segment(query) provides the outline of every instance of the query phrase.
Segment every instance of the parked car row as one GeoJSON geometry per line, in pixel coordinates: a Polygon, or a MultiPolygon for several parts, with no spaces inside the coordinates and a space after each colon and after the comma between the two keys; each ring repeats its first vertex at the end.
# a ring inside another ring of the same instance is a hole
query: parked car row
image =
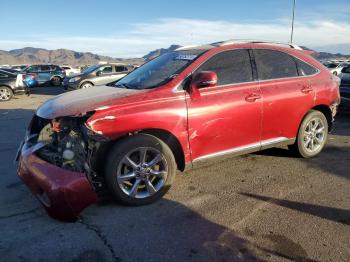
{"type": "Polygon", "coordinates": [[[28,86],[31,85],[26,82],[28,81],[29,83],[30,77],[25,77],[21,74],[14,70],[9,69],[9,70],[4,69],[0,69],[0,101],[6,101],[10,100],[13,96],[13,95],[18,94],[28,93],[28,86]]]}
{"type": "Polygon", "coordinates": [[[69,90],[82,89],[89,88],[96,85],[103,85],[111,83],[116,81],[120,79],[132,71],[134,67],[130,65],[118,64],[100,64],[96,65],[92,65],[83,70],[81,74],[71,76],[64,79],[63,85],[65,90],[69,90]]]}
{"type": "Polygon", "coordinates": [[[348,63],[343,63],[345,62],[340,63],[334,62],[330,62],[332,63],[325,63],[324,65],[329,69],[332,74],[336,75],[336,76],[340,74],[343,68],[348,66],[350,64],[348,63]]]}

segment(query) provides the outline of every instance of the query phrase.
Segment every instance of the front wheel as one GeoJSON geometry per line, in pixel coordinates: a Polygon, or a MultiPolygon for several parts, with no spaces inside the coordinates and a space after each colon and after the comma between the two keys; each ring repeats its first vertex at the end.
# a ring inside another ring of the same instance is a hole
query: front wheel
{"type": "Polygon", "coordinates": [[[308,158],[313,157],[317,155],[321,152],[325,145],[327,139],[328,133],[328,122],[324,114],[319,111],[311,110],[306,116],[302,122],[299,129],[297,139],[295,144],[290,147],[295,153],[304,158],[308,158]]]}
{"type": "Polygon", "coordinates": [[[54,76],[51,80],[51,84],[54,86],[60,86],[62,82],[62,79],[60,77],[56,76],[54,76]]]}
{"type": "Polygon", "coordinates": [[[11,100],[12,96],[13,98],[13,93],[12,89],[6,86],[0,86],[0,101],[7,101],[11,100]]]}
{"type": "Polygon", "coordinates": [[[120,203],[133,206],[149,204],[156,201],[162,197],[170,188],[176,173],[176,162],[171,150],[163,141],[153,136],[145,134],[137,134],[124,139],[114,145],[109,154],[105,170],[105,178],[108,186],[115,199],[120,203]]]}
{"type": "Polygon", "coordinates": [[[90,88],[93,87],[93,84],[89,82],[85,82],[79,87],[82,89],[90,88]]]}

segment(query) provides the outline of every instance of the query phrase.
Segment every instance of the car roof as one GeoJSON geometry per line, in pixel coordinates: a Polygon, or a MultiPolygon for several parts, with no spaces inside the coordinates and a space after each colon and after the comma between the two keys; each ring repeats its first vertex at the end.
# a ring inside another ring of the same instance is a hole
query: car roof
{"type": "Polygon", "coordinates": [[[259,46],[275,48],[275,47],[282,48],[307,51],[311,51],[310,49],[293,44],[287,43],[283,43],[271,41],[263,40],[257,40],[237,39],[232,39],[230,40],[222,41],[204,45],[194,45],[181,47],[175,50],[178,51],[204,50],[203,51],[209,50],[215,48],[221,48],[230,46],[231,47],[240,46],[246,44],[259,46]]]}

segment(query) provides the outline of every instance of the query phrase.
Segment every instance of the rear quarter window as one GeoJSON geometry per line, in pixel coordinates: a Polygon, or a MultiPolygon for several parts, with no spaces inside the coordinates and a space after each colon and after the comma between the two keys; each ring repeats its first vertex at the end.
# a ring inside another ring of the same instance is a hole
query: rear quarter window
{"type": "Polygon", "coordinates": [[[276,79],[294,77],[298,76],[297,64],[293,58],[289,54],[279,51],[264,49],[257,49],[253,50],[257,68],[259,80],[263,80],[276,79]]]}
{"type": "Polygon", "coordinates": [[[318,71],[318,69],[296,58],[297,68],[298,66],[298,72],[300,76],[308,76],[316,74],[318,71]]]}

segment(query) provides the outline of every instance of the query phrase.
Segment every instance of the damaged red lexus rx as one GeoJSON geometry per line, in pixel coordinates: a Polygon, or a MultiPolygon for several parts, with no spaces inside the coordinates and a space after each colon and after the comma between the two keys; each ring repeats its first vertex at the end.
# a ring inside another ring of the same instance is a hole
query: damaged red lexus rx
{"type": "Polygon", "coordinates": [[[315,156],[323,149],[339,103],[339,79],[334,76],[307,51],[297,46],[255,41],[225,41],[202,46],[186,47],[167,53],[145,64],[114,84],[70,92],[54,97],[39,107],[32,120],[18,154],[18,174],[52,217],[68,221],[75,220],[82,210],[99,199],[100,195],[108,190],[119,203],[130,205],[141,205],[151,203],[162,197],[172,185],[176,171],[183,171],[204,161],[256,151],[276,146],[287,145],[299,155],[306,158],[315,156]]]}

